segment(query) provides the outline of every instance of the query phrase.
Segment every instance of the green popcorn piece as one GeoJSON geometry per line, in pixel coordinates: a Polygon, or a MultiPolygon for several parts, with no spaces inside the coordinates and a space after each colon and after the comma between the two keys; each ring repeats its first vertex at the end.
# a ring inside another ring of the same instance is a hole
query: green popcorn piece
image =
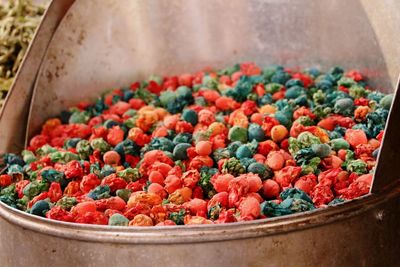
{"type": "Polygon", "coordinates": [[[337,83],[339,86],[343,86],[347,88],[349,88],[353,86],[357,85],[357,81],[356,83],[352,78],[346,77],[341,77],[337,83]]]}
{"type": "Polygon", "coordinates": [[[244,128],[239,126],[235,126],[231,128],[230,129],[228,135],[228,139],[233,142],[235,141],[239,141],[243,143],[246,143],[248,139],[248,133],[247,129],[244,128]]]}
{"type": "Polygon", "coordinates": [[[54,169],[46,169],[41,172],[42,180],[45,182],[51,183],[52,182],[60,182],[64,176],[64,173],[56,170],[54,169]]]}
{"type": "Polygon", "coordinates": [[[11,164],[7,169],[7,174],[12,176],[13,178],[13,180],[20,181],[18,180],[23,180],[24,176],[24,172],[23,167],[17,164],[11,164]]]}
{"type": "Polygon", "coordinates": [[[182,113],[182,119],[190,123],[194,126],[198,123],[198,117],[197,113],[193,110],[189,109],[185,109],[182,113]]]}
{"type": "Polygon", "coordinates": [[[106,177],[116,172],[114,168],[111,165],[105,164],[101,170],[99,176],[101,178],[106,177]]]}
{"type": "Polygon", "coordinates": [[[207,214],[208,218],[213,219],[211,220],[215,220],[219,218],[219,215],[222,210],[221,204],[219,203],[217,203],[217,204],[209,208],[207,214]]]}
{"type": "Polygon", "coordinates": [[[253,163],[251,163],[247,168],[247,172],[251,172],[252,173],[260,175],[258,176],[263,180],[265,180],[274,176],[274,173],[267,165],[257,162],[253,163]]]}
{"type": "Polygon", "coordinates": [[[295,188],[288,188],[280,193],[280,198],[283,200],[285,200],[289,198],[296,199],[301,199],[306,201],[310,203],[312,203],[312,201],[308,195],[303,191],[299,189],[295,188]]]}
{"type": "Polygon", "coordinates": [[[130,189],[119,189],[116,191],[116,195],[121,198],[126,202],[128,202],[130,196],[132,192],[130,189]]]}
{"type": "Polygon", "coordinates": [[[280,196],[283,201],[278,204],[273,201],[265,201],[260,205],[262,214],[270,217],[274,217],[278,216],[287,215],[300,212],[309,211],[315,209],[314,205],[313,205],[312,201],[306,193],[301,190],[294,188],[289,188],[282,192],[281,192],[280,196]]]}
{"type": "Polygon", "coordinates": [[[107,185],[99,185],[88,193],[87,196],[88,197],[93,199],[96,200],[107,198],[111,197],[110,196],[110,187],[107,185]]]}
{"type": "Polygon", "coordinates": [[[128,219],[124,216],[120,214],[116,213],[117,214],[114,214],[109,218],[108,225],[113,226],[128,226],[129,222],[129,219],[128,219]]]}
{"type": "Polygon", "coordinates": [[[338,138],[330,140],[330,144],[333,150],[337,151],[341,149],[346,149],[346,150],[350,148],[350,145],[345,139],[341,138],[338,138]]]}
{"type": "Polygon", "coordinates": [[[224,162],[224,163],[222,167],[222,173],[229,173],[233,175],[234,176],[238,176],[241,174],[245,173],[246,171],[245,167],[241,164],[240,160],[237,159],[233,157],[224,162]]]}
{"type": "Polygon", "coordinates": [[[307,162],[302,164],[301,166],[302,168],[302,174],[304,175],[313,173],[318,175],[319,171],[318,167],[321,161],[322,160],[318,157],[315,157],[313,158],[307,162]]]}
{"type": "Polygon", "coordinates": [[[334,112],[345,116],[351,116],[353,113],[355,107],[352,99],[348,98],[344,98],[337,100],[334,105],[334,112]]]}
{"type": "Polygon", "coordinates": [[[15,184],[12,184],[4,188],[0,191],[0,201],[4,203],[13,207],[15,207],[15,202],[17,198],[17,194],[15,186],[15,184]]]}
{"type": "Polygon", "coordinates": [[[21,153],[22,156],[24,161],[28,164],[29,164],[36,161],[37,159],[35,155],[32,151],[27,150],[23,150],[21,153]]]}
{"type": "Polygon", "coordinates": [[[367,96],[367,93],[365,88],[359,85],[354,85],[349,88],[349,95],[354,99],[363,97],[367,96]]]}
{"type": "Polygon", "coordinates": [[[278,83],[270,83],[265,86],[265,91],[268,93],[273,94],[279,91],[283,88],[283,85],[278,83]]]}
{"type": "Polygon", "coordinates": [[[79,156],[77,154],[67,151],[56,151],[58,152],[53,152],[49,154],[49,156],[52,162],[64,163],[65,164],[73,160],[79,160],[79,156]]]}
{"type": "Polygon", "coordinates": [[[90,143],[91,148],[94,150],[98,150],[102,153],[104,153],[110,150],[111,150],[112,147],[102,138],[94,138],[90,143]]]}
{"type": "Polygon", "coordinates": [[[385,96],[379,101],[379,105],[384,109],[389,110],[391,106],[391,104],[393,100],[393,94],[390,94],[385,96]]]}
{"type": "Polygon", "coordinates": [[[125,120],[123,124],[128,128],[130,129],[136,126],[136,121],[137,119],[136,115],[132,117],[125,120]]]}
{"type": "Polygon", "coordinates": [[[77,143],[76,150],[79,155],[80,158],[83,159],[89,159],[89,157],[93,152],[93,150],[91,146],[89,141],[84,139],[77,143]]]}
{"type": "Polygon", "coordinates": [[[312,143],[311,148],[316,155],[317,156],[321,158],[324,158],[329,156],[331,152],[331,149],[329,145],[325,144],[313,144],[312,143]]]}
{"type": "Polygon", "coordinates": [[[203,189],[203,193],[205,197],[212,198],[216,193],[214,187],[211,182],[211,178],[214,174],[218,172],[218,169],[214,168],[203,167],[201,168],[200,169],[200,180],[198,181],[198,185],[203,189]]]}
{"type": "Polygon", "coordinates": [[[65,196],[63,197],[57,201],[56,206],[59,206],[65,210],[69,210],[78,203],[76,198],[75,197],[71,197],[65,196]]]}
{"type": "Polygon", "coordinates": [[[184,218],[186,214],[185,209],[182,209],[178,212],[171,212],[169,215],[169,219],[173,221],[178,225],[184,225],[184,218]]]}
{"type": "Polygon", "coordinates": [[[346,171],[353,172],[359,175],[368,173],[367,164],[363,161],[359,159],[355,160],[352,160],[347,163],[346,171]]]}
{"type": "Polygon", "coordinates": [[[231,157],[231,153],[230,153],[229,149],[225,148],[219,148],[213,151],[213,159],[217,162],[222,159],[229,159],[231,157]]]}
{"type": "Polygon", "coordinates": [[[39,200],[31,207],[30,212],[30,213],[38,216],[45,217],[46,212],[49,210],[50,210],[50,205],[48,201],[44,200],[39,200]]]}
{"type": "Polygon", "coordinates": [[[170,90],[165,90],[167,91],[163,91],[160,95],[160,103],[161,103],[163,107],[167,107],[168,103],[174,102],[177,97],[176,93],[174,91],[170,90]]]}
{"type": "Polygon", "coordinates": [[[120,177],[124,178],[127,182],[136,181],[140,179],[141,177],[141,175],[138,169],[136,168],[132,168],[130,167],[118,172],[117,171],[117,176],[120,177]]]}
{"type": "Polygon", "coordinates": [[[297,138],[297,139],[300,143],[302,148],[306,148],[309,147],[314,144],[321,144],[321,143],[320,139],[316,136],[308,132],[301,132],[297,138]]]}
{"type": "Polygon", "coordinates": [[[41,181],[35,181],[37,180],[30,182],[29,184],[24,187],[23,192],[24,195],[31,199],[36,196],[40,194],[42,192],[47,191],[49,186],[47,182],[41,181]]]}
{"type": "Polygon", "coordinates": [[[20,210],[21,210],[25,211],[27,208],[27,206],[29,202],[29,198],[27,196],[23,196],[22,198],[16,200],[16,207],[20,210]]]}
{"type": "Polygon", "coordinates": [[[294,121],[304,126],[311,126],[315,125],[315,123],[310,117],[306,116],[301,116],[296,120],[294,121]]]}
{"type": "Polygon", "coordinates": [[[180,143],[176,145],[173,150],[173,156],[175,160],[184,160],[188,159],[187,150],[187,149],[191,147],[191,145],[187,143],[180,143]]]}
{"type": "Polygon", "coordinates": [[[266,137],[265,138],[265,133],[261,126],[257,124],[253,123],[252,122],[249,126],[248,131],[248,138],[250,141],[255,140],[259,142],[264,141],[266,137]]]}
{"type": "Polygon", "coordinates": [[[313,100],[317,105],[319,104],[323,104],[326,98],[326,94],[321,90],[316,91],[313,95],[313,100]]]}
{"type": "Polygon", "coordinates": [[[329,201],[328,206],[334,206],[338,204],[346,202],[345,201],[345,199],[340,198],[337,198],[333,199],[330,203],[329,201]]]}
{"type": "Polygon", "coordinates": [[[44,145],[36,150],[35,152],[36,154],[37,155],[41,157],[47,155],[51,154],[49,153],[57,152],[57,149],[47,144],[44,145]]]}

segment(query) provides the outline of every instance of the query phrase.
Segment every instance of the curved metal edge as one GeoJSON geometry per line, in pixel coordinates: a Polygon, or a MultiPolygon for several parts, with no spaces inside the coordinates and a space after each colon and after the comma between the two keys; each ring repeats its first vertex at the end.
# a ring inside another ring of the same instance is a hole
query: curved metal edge
{"type": "Polygon", "coordinates": [[[371,194],[337,206],[286,216],[235,223],[215,225],[172,226],[168,227],[116,227],[80,224],[61,222],[47,219],[31,215],[7,206],[3,203],[0,203],[0,216],[12,224],[37,232],[48,235],[69,239],[94,242],[102,242],[122,244],[165,244],[198,243],[228,240],[244,239],[284,233],[316,227],[359,215],[373,209],[377,205],[390,200],[400,195],[400,182],[390,190],[379,195],[375,194],[371,194]]]}
{"type": "Polygon", "coordinates": [[[0,114],[0,153],[11,152],[20,152],[24,146],[25,130],[20,128],[26,127],[31,98],[33,90],[33,86],[37,76],[37,71],[42,63],[42,61],[53,34],[56,30],[62,18],[75,0],[67,0],[65,1],[52,1],[46,10],[42,20],[27,50],[27,52],[17,73],[9,92],[5,100],[3,108],[0,114]]]}
{"type": "Polygon", "coordinates": [[[394,183],[399,180],[399,176],[397,168],[394,166],[400,166],[400,128],[399,124],[400,118],[400,75],[399,77],[391,105],[390,112],[386,124],[379,155],[378,154],[376,170],[372,183],[371,192],[376,193],[382,192],[385,188],[389,188],[394,183]]]}

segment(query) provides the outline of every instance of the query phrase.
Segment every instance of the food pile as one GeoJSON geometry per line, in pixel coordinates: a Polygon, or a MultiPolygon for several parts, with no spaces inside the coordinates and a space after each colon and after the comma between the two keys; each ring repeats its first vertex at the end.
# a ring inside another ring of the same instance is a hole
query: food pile
{"type": "Polygon", "coordinates": [[[325,74],[314,68],[302,71],[275,66],[263,69],[252,63],[245,63],[218,71],[208,69],[197,73],[168,77],[151,76],[148,80],[134,83],[129,87],[116,89],[106,93],[94,103],[83,102],[61,113],[59,117],[46,120],[40,134],[33,137],[21,156],[5,154],[3,173],[0,177],[0,200],[8,205],[35,215],[66,222],[127,226],[150,226],[230,223],[286,215],[334,205],[369,193],[374,169],[386,121],[393,97],[370,89],[361,73],[334,67],[325,74]]]}
{"type": "Polygon", "coordinates": [[[0,100],[0,108],[2,105],[5,97],[13,81],[14,76],[15,76],[34,34],[36,29],[40,22],[45,9],[44,7],[35,5],[29,0],[7,0],[0,4],[0,100]]]}

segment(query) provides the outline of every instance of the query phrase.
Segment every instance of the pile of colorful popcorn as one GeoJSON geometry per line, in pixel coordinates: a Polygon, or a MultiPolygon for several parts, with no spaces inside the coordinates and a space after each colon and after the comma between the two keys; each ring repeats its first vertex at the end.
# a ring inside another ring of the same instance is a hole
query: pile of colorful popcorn
{"type": "Polygon", "coordinates": [[[126,88],[119,88],[106,93],[94,103],[83,102],[44,123],[40,134],[33,137],[21,155],[5,154],[3,173],[0,177],[0,200],[15,208],[54,220],[79,223],[126,226],[151,226],[226,223],[259,219],[291,214],[334,205],[369,193],[375,165],[393,95],[386,95],[368,88],[364,77],[357,71],[344,72],[343,68],[335,67],[325,73],[313,68],[302,71],[275,66],[263,69],[252,63],[244,63],[218,71],[208,69],[197,73],[168,77],[151,76],[147,81],[137,82],[126,88]]]}

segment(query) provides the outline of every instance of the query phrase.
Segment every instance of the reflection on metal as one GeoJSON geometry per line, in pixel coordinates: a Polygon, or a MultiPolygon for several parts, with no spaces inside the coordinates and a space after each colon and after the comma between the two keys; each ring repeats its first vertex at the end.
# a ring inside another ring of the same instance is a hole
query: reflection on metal
{"type": "MultiPolygon", "coordinates": [[[[333,65],[359,69],[368,75],[377,89],[387,92],[393,91],[400,68],[400,2],[393,0],[372,1],[310,0],[147,0],[58,0],[53,2],[33,43],[13,87],[0,120],[0,152],[20,150],[24,144],[24,135],[33,136],[46,118],[56,115],[65,108],[82,100],[90,100],[104,90],[127,85],[134,80],[146,78],[151,74],[174,74],[198,70],[208,65],[217,68],[244,61],[254,61],[261,65],[278,64],[293,67],[318,66],[325,70],[333,65]]],[[[373,191],[378,193],[336,207],[287,217],[224,225],[160,228],[116,228],[62,223],[31,216],[0,204],[0,256],[3,266],[152,266],[159,264],[170,266],[321,266],[400,266],[397,254],[400,249],[399,195],[400,189],[393,167],[400,165],[400,156],[395,158],[398,134],[394,122],[400,112],[397,98],[390,118],[391,126],[386,134],[373,191]]]]}

